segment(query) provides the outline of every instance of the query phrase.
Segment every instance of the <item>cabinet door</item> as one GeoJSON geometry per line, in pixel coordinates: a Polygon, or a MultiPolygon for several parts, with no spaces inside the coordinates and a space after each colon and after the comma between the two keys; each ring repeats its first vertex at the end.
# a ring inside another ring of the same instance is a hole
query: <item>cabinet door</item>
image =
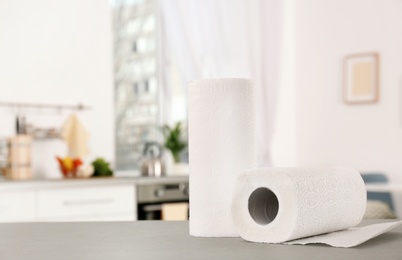
{"type": "Polygon", "coordinates": [[[136,220],[132,213],[115,213],[111,214],[99,214],[80,216],[55,217],[43,218],[38,221],[44,222],[42,221],[49,222],[94,222],[101,221],[99,222],[108,221],[132,221],[136,220]]]}
{"type": "Polygon", "coordinates": [[[66,188],[52,189],[37,191],[36,198],[36,216],[39,221],[61,221],[78,220],[101,218],[107,216],[123,215],[125,216],[130,215],[134,220],[135,212],[135,200],[134,185],[128,184],[122,184],[118,185],[96,186],[66,188]]]}
{"type": "Polygon", "coordinates": [[[27,191],[8,191],[6,192],[0,192],[0,222],[28,222],[34,220],[34,193],[27,191]]]}

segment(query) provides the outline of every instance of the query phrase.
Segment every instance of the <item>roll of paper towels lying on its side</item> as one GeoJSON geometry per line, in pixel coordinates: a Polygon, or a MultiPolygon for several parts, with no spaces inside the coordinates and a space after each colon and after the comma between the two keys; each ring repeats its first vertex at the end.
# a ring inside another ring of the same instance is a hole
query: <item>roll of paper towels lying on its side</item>
{"type": "Polygon", "coordinates": [[[233,224],[231,213],[231,201],[236,179],[244,169],[255,167],[255,149],[254,138],[255,128],[254,97],[252,81],[247,79],[209,79],[189,82],[189,97],[188,101],[189,111],[189,161],[190,171],[189,175],[190,193],[190,235],[205,237],[228,237],[239,236],[233,224]]]}
{"type": "Polygon", "coordinates": [[[323,168],[265,168],[246,170],[237,180],[232,203],[233,220],[242,238],[248,241],[270,243],[280,243],[291,240],[345,229],[359,224],[364,215],[366,206],[366,192],[365,185],[358,171],[350,168],[334,167],[327,167],[323,168]]]}

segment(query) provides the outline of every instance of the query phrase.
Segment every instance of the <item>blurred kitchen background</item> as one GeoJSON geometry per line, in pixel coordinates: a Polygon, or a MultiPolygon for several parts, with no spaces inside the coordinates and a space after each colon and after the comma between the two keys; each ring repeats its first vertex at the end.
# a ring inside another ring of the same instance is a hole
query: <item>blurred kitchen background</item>
{"type": "Polygon", "coordinates": [[[0,183],[0,221],[76,221],[158,219],[187,219],[188,205],[187,84],[192,79],[226,77],[246,77],[255,80],[257,96],[258,166],[303,166],[342,165],[356,168],[364,174],[367,182],[396,184],[383,189],[374,186],[371,217],[401,217],[402,211],[402,170],[402,0],[356,0],[283,0],[57,0],[18,1],[2,0],[0,7],[0,163],[5,176],[0,183]],[[350,73],[360,72],[361,82],[372,84],[362,89],[349,84],[350,73]],[[370,63],[361,70],[353,70],[354,56],[370,63]]]}

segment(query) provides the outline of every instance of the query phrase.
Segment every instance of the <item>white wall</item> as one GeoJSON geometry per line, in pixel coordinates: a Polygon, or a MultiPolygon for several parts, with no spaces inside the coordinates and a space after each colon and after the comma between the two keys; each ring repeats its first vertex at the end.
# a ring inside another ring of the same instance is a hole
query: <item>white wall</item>
{"type": "Polygon", "coordinates": [[[283,9],[281,42],[282,42],[280,53],[281,60],[280,65],[279,85],[277,99],[277,108],[275,117],[271,151],[272,151],[272,165],[278,167],[285,167],[296,166],[296,138],[295,121],[296,89],[294,77],[295,54],[294,29],[294,0],[283,0],[283,9]]]}
{"type": "Polygon", "coordinates": [[[363,171],[379,171],[387,173],[393,181],[402,181],[402,31],[402,0],[337,0],[304,0],[294,1],[295,23],[295,41],[296,131],[296,164],[301,165],[349,165],[363,171]],[[345,105],[342,101],[342,62],[346,54],[374,51],[379,52],[381,60],[380,99],[379,103],[371,105],[345,105]]]}
{"type": "MultiPolygon", "coordinates": [[[[99,155],[110,160],[114,159],[113,85],[113,76],[111,16],[110,8],[107,0],[42,0],[28,1],[1,0],[0,5],[0,101],[7,102],[21,102],[55,104],[75,104],[82,103],[91,107],[91,111],[78,113],[90,134],[90,145],[91,154],[86,160],[90,160],[99,155]]],[[[34,176],[53,177],[60,176],[54,156],[66,156],[66,144],[60,140],[34,141],[33,150],[33,158],[34,176]]],[[[27,119],[39,126],[48,127],[60,127],[70,112],[58,114],[44,111],[39,112],[30,110],[27,114],[27,119]]],[[[15,111],[0,107],[0,137],[5,137],[14,133],[15,111]]]]}

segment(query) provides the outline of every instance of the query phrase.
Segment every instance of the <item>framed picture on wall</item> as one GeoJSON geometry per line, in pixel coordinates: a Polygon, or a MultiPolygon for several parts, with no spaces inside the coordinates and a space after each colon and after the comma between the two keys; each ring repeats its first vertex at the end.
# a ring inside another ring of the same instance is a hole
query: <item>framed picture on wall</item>
{"type": "Polygon", "coordinates": [[[371,103],[376,103],[379,99],[379,53],[364,53],[360,54],[356,54],[345,56],[344,67],[344,102],[348,104],[371,103]]]}

